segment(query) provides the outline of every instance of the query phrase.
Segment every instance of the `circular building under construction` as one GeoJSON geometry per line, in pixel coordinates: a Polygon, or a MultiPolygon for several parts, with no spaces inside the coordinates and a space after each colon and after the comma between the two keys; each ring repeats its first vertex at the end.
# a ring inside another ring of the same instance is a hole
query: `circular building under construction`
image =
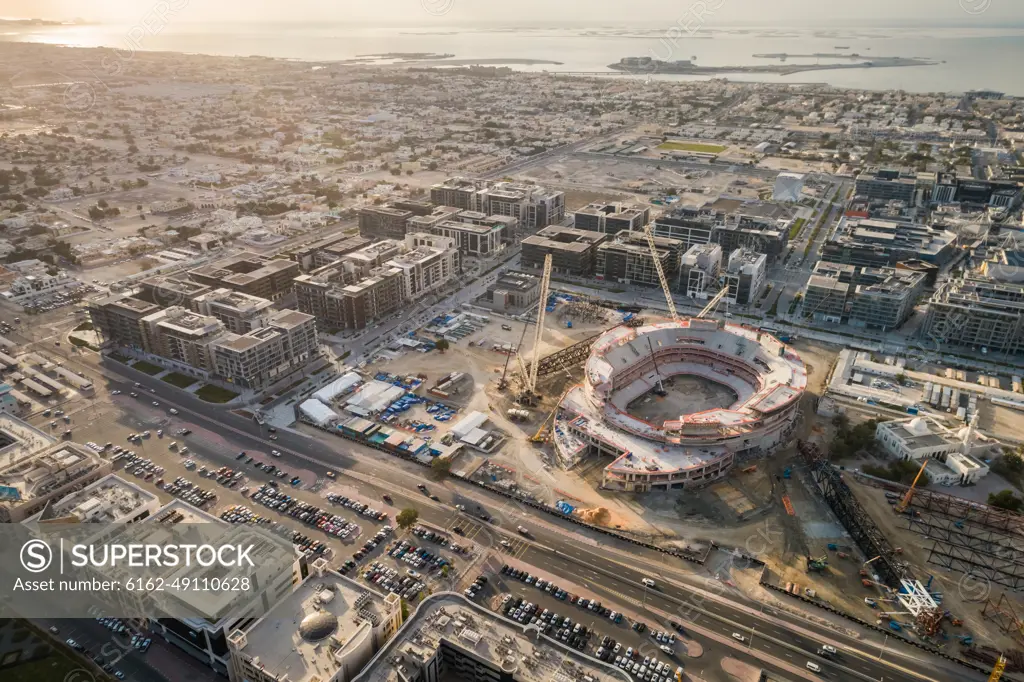
{"type": "Polygon", "coordinates": [[[807,378],[804,364],[795,352],[774,337],[756,329],[705,319],[692,318],[634,328],[619,326],[608,331],[595,340],[585,366],[584,382],[567,391],[560,402],[552,440],[561,464],[571,468],[589,454],[610,455],[615,460],[604,469],[602,488],[638,492],[677,489],[704,484],[724,476],[739,457],[768,454],[784,442],[794,425],[807,378]]]}

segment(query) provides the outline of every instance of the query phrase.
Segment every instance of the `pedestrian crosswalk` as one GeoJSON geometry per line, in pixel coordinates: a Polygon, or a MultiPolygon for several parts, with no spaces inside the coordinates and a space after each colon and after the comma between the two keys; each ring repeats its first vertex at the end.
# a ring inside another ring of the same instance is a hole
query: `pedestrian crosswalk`
{"type": "Polygon", "coordinates": [[[507,536],[485,522],[473,520],[464,514],[456,513],[447,522],[445,528],[455,536],[460,536],[475,543],[487,549],[492,549],[516,558],[521,557],[530,546],[522,538],[507,536]]]}

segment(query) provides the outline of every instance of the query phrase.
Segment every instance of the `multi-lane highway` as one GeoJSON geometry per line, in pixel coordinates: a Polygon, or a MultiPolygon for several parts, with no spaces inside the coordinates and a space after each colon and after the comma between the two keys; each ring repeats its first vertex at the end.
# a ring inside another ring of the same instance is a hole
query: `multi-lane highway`
{"type": "MultiPolygon", "coordinates": [[[[441,501],[432,501],[415,488],[423,479],[423,470],[419,466],[340,439],[331,445],[282,428],[272,447],[282,452],[282,461],[294,467],[336,471],[370,497],[390,493],[398,506],[416,506],[423,520],[446,528],[458,523],[480,525],[474,540],[500,550],[500,539],[516,536],[515,527],[520,524],[529,530],[530,539],[516,538],[517,553],[522,560],[557,575],[571,575],[590,583],[595,591],[606,594],[609,600],[628,599],[640,602],[645,598],[641,578],[657,575],[660,591],[647,594],[647,603],[727,637],[738,628],[751,630],[753,647],[783,661],[817,661],[833,679],[931,680],[951,676],[953,671],[912,649],[890,639],[882,661],[873,660],[882,654],[882,637],[872,632],[853,637],[786,612],[762,613],[760,605],[727,588],[716,589],[713,581],[682,573],[693,568],[658,552],[613,539],[543,515],[501,497],[454,480],[427,486],[441,501]],[[848,653],[839,661],[828,661],[816,656],[819,645],[830,641],[848,653]],[[471,514],[481,508],[494,518],[495,524],[465,518],[452,507],[462,503],[471,514]]],[[[103,372],[122,390],[128,390],[135,380],[158,391],[162,405],[177,407],[183,418],[227,437],[241,449],[263,451],[271,446],[261,437],[261,425],[224,410],[211,409],[210,405],[149,376],[110,362],[103,372]]],[[[957,668],[956,676],[970,678],[968,671],[957,668]]]]}

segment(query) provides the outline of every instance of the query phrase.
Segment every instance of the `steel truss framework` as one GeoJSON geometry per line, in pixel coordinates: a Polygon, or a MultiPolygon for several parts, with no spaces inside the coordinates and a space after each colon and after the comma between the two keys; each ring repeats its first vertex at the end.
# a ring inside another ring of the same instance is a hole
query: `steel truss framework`
{"type": "MultiPolygon", "coordinates": [[[[582,364],[590,354],[590,350],[594,342],[606,332],[603,332],[541,358],[538,364],[537,377],[539,378],[551,375],[582,364]]],[[[639,327],[646,323],[644,318],[634,318],[624,324],[629,327],[639,327]]],[[[530,371],[532,362],[526,365],[526,370],[530,371]]]]}
{"type": "Polygon", "coordinates": [[[1024,539],[1017,538],[994,531],[967,524],[958,527],[956,521],[928,516],[908,517],[908,529],[913,531],[944,545],[953,545],[1024,565],[1024,539]]]}
{"type": "Polygon", "coordinates": [[[993,602],[991,596],[987,598],[982,613],[983,618],[994,622],[1001,632],[1008,634],[1019,644],[1024,645],[1024,623],[1018,615],[1017,611],[1012,602],[1006,598],[1005,593],[1001,593],[998,599],[993,602]]]}
{"type": "Polygon", "coordinates": [[[1024,565],[1004,557],[959,546],[936,542],[930,551],[927,562],[948,569],[972,575],[1012,589],[1024,588],[1024,565]]]}
{"type": "Polygon", "coordinates": [[[872,563],[873,568],[887,585],[893,589],[899,589],[903,580],[914,581],[904,563],[899,560],[891,544],[857,500],[843,479],[840,471],[831,465],[816,444],[798,441],[798,449],[808,465],[815,486],[866,557],[878,557],[872,563]]]}

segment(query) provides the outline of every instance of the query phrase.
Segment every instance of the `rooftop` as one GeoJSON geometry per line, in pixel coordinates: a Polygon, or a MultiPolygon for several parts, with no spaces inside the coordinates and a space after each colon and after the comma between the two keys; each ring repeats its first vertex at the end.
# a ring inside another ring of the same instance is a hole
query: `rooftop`
{"type": "Polygon", "coordinates": [[[391,599],[392,604],[386,604],[384,596],[332,571],[320,575],[313,573],[291,594],[283,599],[244,633],[244,640],[233,639],[241,653],[248,657],[266,673],[282,678],[287,675],[288,682],[309,682],[330,678],[343,664],[352,665],[355,661],[345,661],[348,656],[361,653],[373,637],[374,627],[389,619],[388,608],[399,608],[396,597],[391,599]]]}
{"type": "Polygon", "coordinates": [[[552,249],[566,251],[583,252],[606,240],[607,236],[602,233],[552,225],[542,229],[522,241],[522,245],[532,245],[552,249]]]}
{"type": "Polygon", "coordinates": [[[115,523],[131,519],[147,506],[157,504],[158,500],[156,495],[114,474],[108,475],[82,489],[48,505],[45,509],[23,523],[30,523],[42,520],[83,523],[115,523]]]}
{"type": "Polygon", "coordinates": [[[93,470],[100,465],[100,460],[90,451],[83,446],[73,443],[61,443],[16,461],[0,469],[0,485],[18,490],[18,502],[44,496],[93,470]]]}
{"type": "MultiPolygon", "coordinates": [[[[417,677],[417,671],[432,659],[440,647],[446,646],[467,652],[520,682],[573,682],[584,679],[600,682],[627,682],[630,678],[618,668],[582,654],[545,636],[536,634],[536,628],[520,625],[484,609],[455,593],[443,592],[427,597],[398,632],[352,682],[403,682],[417,677]]],[[[442,668],[440,679],[454,679],[454,675],[445,675],[442,668]]]]}

